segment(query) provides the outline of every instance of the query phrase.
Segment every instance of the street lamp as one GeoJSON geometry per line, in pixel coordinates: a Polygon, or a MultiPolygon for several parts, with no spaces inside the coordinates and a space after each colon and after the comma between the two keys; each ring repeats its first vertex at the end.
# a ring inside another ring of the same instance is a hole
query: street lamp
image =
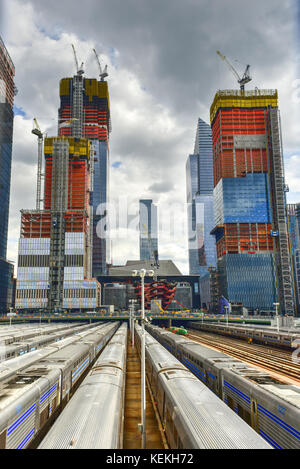
{"type": "Polygon", "coordinates": [[[132,270],[132,276],[139,276],[141,279],[141,412],[142,420],[141,424],[142,442],[142,449],[146,448],[146,398],[145,375],[145,327],[144,329],[145,321],[145,316],[144,293],[144,279],[146,275],[153,277],[154,271],[152,270],[146,271],[146,269],[141,269],[140,271],[136,270],[132,270]]]}
{"type": "Polygon", "coordinates": [[[275,305],[276,317],[277,329],[277,333],[279,333],[279,322],[278,309],[278,305],[279,307],[280,303],[273,303],[274,307],[275,305]]]}
{"type": "Polygon", "coordinates": [[[228,326],[228,312],[229,306],[227,305],[225,305],[226,318],[227,328],[228,326]]]}

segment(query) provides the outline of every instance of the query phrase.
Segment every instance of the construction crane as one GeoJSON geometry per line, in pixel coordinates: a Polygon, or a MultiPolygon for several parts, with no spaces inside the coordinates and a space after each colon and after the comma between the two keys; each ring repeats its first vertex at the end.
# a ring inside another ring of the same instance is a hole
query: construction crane
{"type": "Polygon", "coordinates": [[[79,69],[77,57],[74,45],[72,43],[72,47],[74,55],[75,62],[76,68],[76,72],[78,76],[79,74],[79,76],[84,74],[83,65],[85,64],[82,62],[80,67],[79,69]]]}
{"type": "Polygon", "coordinates": [[[33,119],[34,127],[31,133],[38,137],[38,154],[37,175],[37,183],[36,204],[36,209],[40,211],[41,195],[41,188],[42,168],[42,164],[43,142],[43,135],[44,135],[41,130],[36,118],[33,119]]]}
{"type": "Polygon", "coordinates": [[[100,73],[99,76],[101,81],[104,81],[104,78],[108,76],[107,69],[107,64],[104,69],[103,71],[100,62],[99,57],[95,49],[93,49],[94,54],[95,54],[99,69],[100,73]]]}
{"type": "Polygon", "coordinates": [[[245,88],[245,84],[251,81],[252,79],[250,76],[249,72],[250,68],[250,65],[247,65],[244,73],[242,77],[242,79],[239,75],[235,69],[225,56],[218,50],[219,51],[216,51],[220,58],[225,61],[227,65],[232,72],[235,76],[237,80],[240,85],[240,88],[243,92],[245,88]]]}

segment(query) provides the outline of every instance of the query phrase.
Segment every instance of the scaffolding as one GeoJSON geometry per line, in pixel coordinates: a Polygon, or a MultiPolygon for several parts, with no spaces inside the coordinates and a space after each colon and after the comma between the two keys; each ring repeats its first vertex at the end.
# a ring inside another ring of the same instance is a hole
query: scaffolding
{"type": "Polygon", "coordinates": [[[49,294],[48,309],[52,310],[56,308],[62,308],[63,304],[63,292],[65,249],[65,213],[67,209],[68,201],[68,184],[69,162],[69,142],[65,139],[58,138],[53,141],[52,174],[51,210],[50,256],[49,257],[49,294]]]}
{"type": "Polygon", "coordinates": [[[269,143],[268,148],[270,171],[269,171],[273,197],[272,204],[273,228],[275,235],[275,253],[277,286],[280,306],[283,313],[293,315],[294,313],[294,307],[291,272],[290,265],[291,264],[290,257],[287,228],[286,197],[285,193],[286,189],[284,177],[280,117],[278,108],[269,108],[266,112],[266,126],[268,126],[269,143]]]}

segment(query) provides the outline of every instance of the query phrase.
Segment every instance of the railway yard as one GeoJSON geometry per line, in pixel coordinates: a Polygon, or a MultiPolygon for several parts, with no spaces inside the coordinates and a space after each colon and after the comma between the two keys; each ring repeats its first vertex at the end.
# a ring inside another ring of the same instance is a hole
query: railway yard
{"type": "Polygon", "coordinates": [[[126,321],[103,321],[91,323],[36,324],[0,325],[0,449],[119,449],[130,450],[142,448],[141,361],[143,336],[145,340],[146,393],[145,398],[145,449],[300,449],[300,363],[296,349],[292,347],[300,337],[297,331],[276,333],[272,328],[255,328],[191,323],[186,334],[181,335],[148,323],[144,336],[141,326],[136,322],[133,334],[126,321]]]}

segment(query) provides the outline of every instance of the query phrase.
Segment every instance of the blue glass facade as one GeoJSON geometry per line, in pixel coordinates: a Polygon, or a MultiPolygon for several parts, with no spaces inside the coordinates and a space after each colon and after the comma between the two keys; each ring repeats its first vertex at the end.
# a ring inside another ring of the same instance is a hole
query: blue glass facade
{"type": "Polygon", "coordinates": [[[11,174],[12,146],[14,113],[13,112],[13,103],[15,91],[14,82],[14,66],[3,42],[0,36],[0,310],[6,312],[12,301],[12,285],[13,265],[6,261],[7,249],[8,226],[11,174]]]}
{"type": "Polygon", "coordinates": [[[158,254],[158,227],[157,212],[157,208],[150,199],[144,199],[139,201],[139,217],[140,239],[140,260],[149,260],[154,258],[154,255],[158,254]]]}
{"type": "Polygon", "coordinates": [[[13,119],[14,115],[9,103],[0,103],[0,257],[4,259],[6,258],[7,246],[8,225],[10,193],[11,173],[12,143],[13,127],[13,119]]]}
{"type": "Polygon", "coordinates": [[[273,308],[273,304],[276,300],[275,279],[273,255],[260,253],[261,254],[225,254],[218,262],[219,280],[222,294],[232,302],[242,303],[245,307],[252,308],[257,308],[261,310],[266,309],[268,310],[273,308]]]}
{"type": "Polygon", "coordinates": [[[300,313],[300,203],[296,204],[290,204],[287,206],[288,212],[288,221],[290,244],[291,256],[293,279],[293,284],[297,310],[298,316],[300,313]]]}
{"type": "Polygon", "coordinates": [[[270,214],[269,190],[268,175],[264,173],[248,173],[244,178],[222,178],[214,189],[214,203],[215,225],[227,223],[271,223],[270,214]]]}
{"type": "Polygon", "coordinates": [[[93,140],[95,150],[94,161],[93,194],[92,192],[93,220],[93,250],[92,273],[93,278],[98,276],[107,274],[107,263],[109,263],[110,254],[108,233],[109,231],[109,214],[107,208],[109,197],[109,160],[108,143],[105,141],[93,140]],[[100,228],[100,227],[106,225],[106,230],[104,234],[100,228]]]}
{"type": "Polygon", "coordinates": [[[7,312],[9,308],[12,304],[13,288],[13,282],[14,266],[5,260],[0,258],[0,312],[7,312]]]}
{"type": "Polygon", "coordinates": [[[211,127],[202,120],[198,118],[198,122],[194,150],[195,154],[189,155],[186,166],[187,197],[188,209],[189,263],[189,273],[201,276],[207,274],[209,266],[216,266],[216,249],[215,238],[210,233],[214,225],[213,189],[213,165],[212,144],[211,127]]]}

